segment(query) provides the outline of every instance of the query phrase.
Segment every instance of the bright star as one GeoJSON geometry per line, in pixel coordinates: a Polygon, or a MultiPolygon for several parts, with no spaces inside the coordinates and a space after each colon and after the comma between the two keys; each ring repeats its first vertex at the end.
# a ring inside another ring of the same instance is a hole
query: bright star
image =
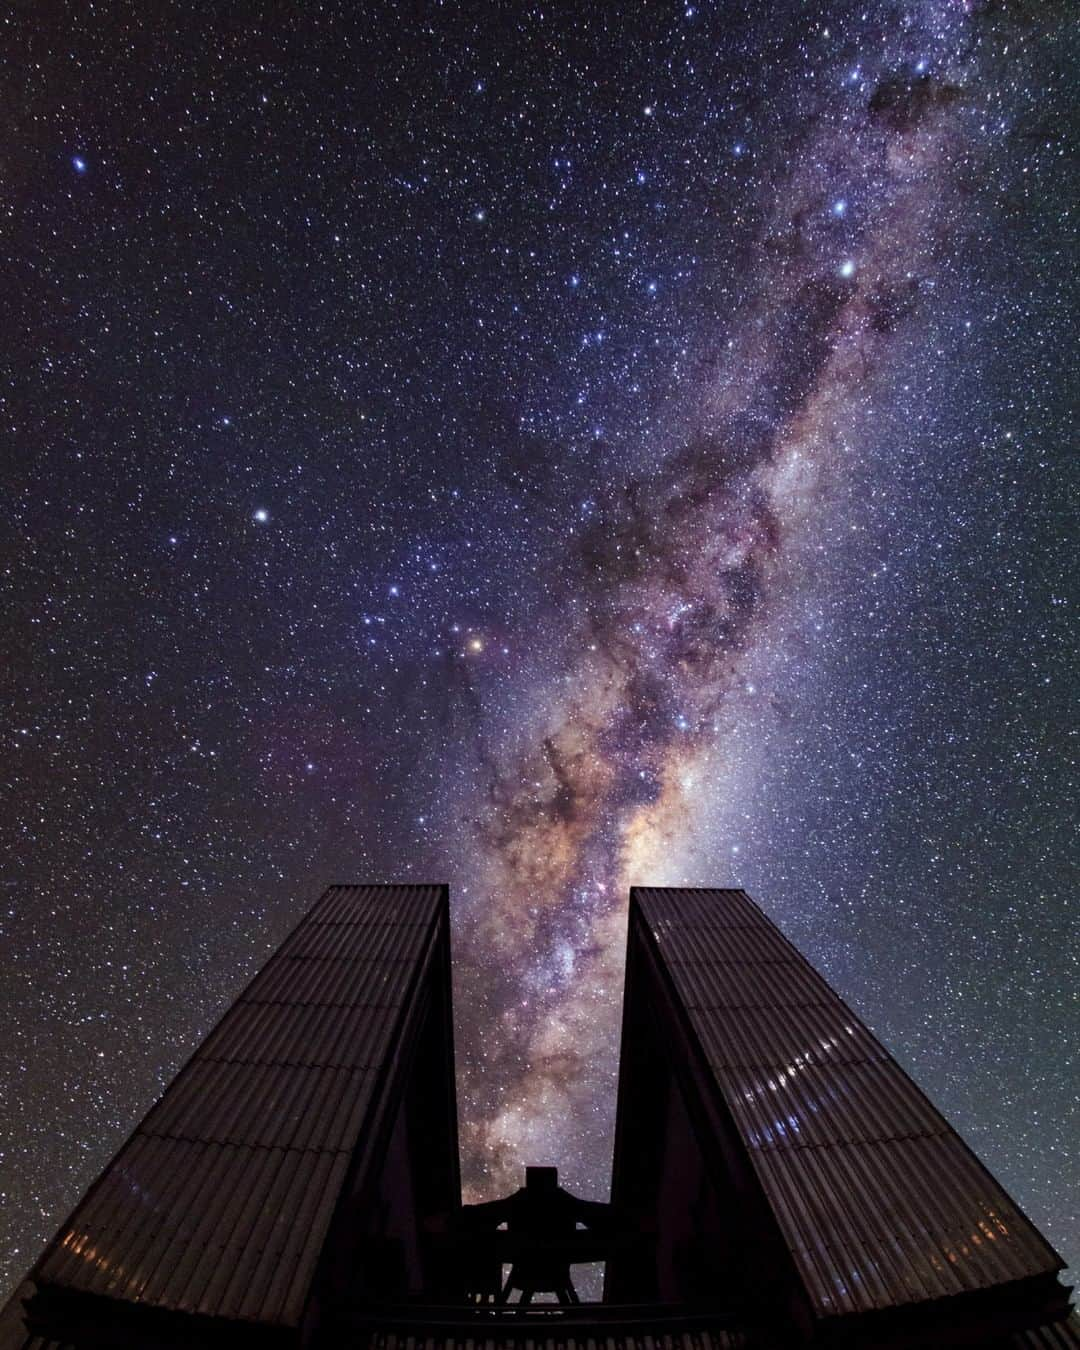
{"type": "Polygon", "coordinates": [[[267,509],[263,508],[257,508],[253,513],[254,520],[259,523],[266,523],[269,519],[269,513],[267,509]]]}
{"type": "Polygon", "coordinates": [[[845,199],[837,199],[832,205],[832,214],[837,217],[842,217],[846,214],[847,208],[847,203],[845,199]]]}
{"type": "Polygon", "coordinates": [[[87,168],[87,163],[82,157],[76,156],[72,160],[73,167],[80,174],[85,172],[87,168]]]}
{"type": "Polygon", "coordinates": [[[846,259],[840,266],[838,270],[841,277],[848,279],[854,275],[856,268],[854,261],[850,259],[846,259]]]}

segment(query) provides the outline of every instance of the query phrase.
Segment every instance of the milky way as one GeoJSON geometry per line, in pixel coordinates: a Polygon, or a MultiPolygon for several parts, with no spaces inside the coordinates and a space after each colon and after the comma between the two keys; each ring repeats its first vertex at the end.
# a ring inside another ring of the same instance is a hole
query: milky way
{"type": "Polygon", "coordinates": [[[552,1161],[581,1193],[607,1195],[628,885],[743,884],[853,1003],[1067,1257],[1075,1259],[1075,929],[1067,904],[1075,842],[1067,799],[1074,565],[1067,361],[1077,309],[1066,149],[1077,64],[1066,6],[947,1],[728,6],[417,6],[73,7],[45,0],[6,29],[4,176],[3,591],[8,622],[0,1060],[6,1277],[14,1281],[229,1001],[329,880],[451,882],[463,1169],[472,1198],[516,1185],[522,1163],[552,1161]]]}
{"type": "Polygon", "coordinates": [[[572,650],[535,737],[518,759],[492,769],[479,815],[480,891],[470,906],[462,979],[471,1036],[490,1047],[465,1082],[472,1113],[466,1162],[501,1188],[511,1185],[526,1155],[557,1162],[584,1133],[600,1154],[612,1124],[618,1003],[627,888],[650,879],[699,824],[693,807],[704,781],[692,768],[705,754],[716,755],[722,781],[725,701],[744,680],[747,654],[772,631],[787,591],[798,583],[788,558],[791,537],[814,540],[828,506],[828,484],[866,444],[853,413],[872,397],[879,368],[935,279],[936,254],[962,219],[956,182],[961,166],[972,172],[978,153],[965,144],[961,111],[972,68],[940,56],[941,75],[921,74],[910,59],[882,72],[864,104],[839,116],[823,110],[804,127],[793,164],[781,173],[757,243],[758,275],[707,390],[708,422],[686,445],[664,456],[651,474],[622,486],[584,531],[564,584],[586,598],[567,645],[572,650]],[[834,227],[850,202],[836,203],[837,183],[860,200],[861,227],[855,235],[834,227]]]}

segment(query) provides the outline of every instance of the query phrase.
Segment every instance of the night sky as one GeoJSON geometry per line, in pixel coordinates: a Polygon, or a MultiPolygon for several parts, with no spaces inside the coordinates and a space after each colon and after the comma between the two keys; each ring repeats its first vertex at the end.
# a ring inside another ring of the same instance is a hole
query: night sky
{"type": "Polygon", "coordinates": [[[1076,855],[1069,796],[1070,594],[1075,594],[1068,407],[1077,295],[1068,138],[1079,58],[1065,3],[507,4],[36,3],[2,18],[2,583],[6,624],[0,1073],[4,1282],[13,1282],[243,983],[329,881],[448,880],[453,892],[462,1148],[469,1199],[509,1189],[524,1162],[556,1162],[571,1188],[606,1197],[628,884],[742,884],[855,1006],[1068,1259],[1078,1259],[1076,1098],[1078,933],[1067,890],[1076,855]]]}

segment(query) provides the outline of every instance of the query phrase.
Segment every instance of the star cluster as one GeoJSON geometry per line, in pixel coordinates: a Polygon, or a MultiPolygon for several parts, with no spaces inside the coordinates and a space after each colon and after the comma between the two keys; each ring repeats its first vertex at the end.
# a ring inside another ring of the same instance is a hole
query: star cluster
{"type": "Polygon", "coordinates": [[[610,1161],[626,888],[632,883],[743,884],[854,1004],[1067,1257],[1076,1258],[1076,929],[1068,907],[1071,553],[1065,352],[1074,333],[1066,147],[1073,53],[1065,6],[973,3],[571,6],[412,5],[72,6],[50,1],[6,20],[3,248],[8,336],[0,394],[7,641],[0,1163],[11,1283],[208,1027],[328,880],[449,880],[453,889],[463,1170],[471,1198],[507,1190],[524,1162],[555,1162],[572,1188],[602,1199],[610,1161]]]}

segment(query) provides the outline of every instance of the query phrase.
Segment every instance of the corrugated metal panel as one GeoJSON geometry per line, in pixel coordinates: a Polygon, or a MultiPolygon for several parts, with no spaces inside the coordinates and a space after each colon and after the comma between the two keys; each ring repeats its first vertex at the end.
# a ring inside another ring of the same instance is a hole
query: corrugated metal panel
{"type": "Polygon", "coordinates": [[[373,1324],[361,1341],[371,1350],[743,1350],[752,1345],[760,1347],[766,1342],[739,1329],[668,1321],[662,1308],[652,1310],[653,1316],[639,1314],[630,1322],[611,1316],[609,1309],[603,1309],[604,1316],[590,1323],[588,1308],[580,1307],[566,1317],[545,1315],[542,1305],[532,1305],[532,1316],[514,1316],[510,1309],[490,1321],[478,1316],[472,1323],[434,1317],[414,1322],[406,1318],[390,1326],[373,1324]]]}
{"type": "Polygon", "coordinates": [[[35,1269],[36,1281],[163,1308],[284,1325],[296,1325],[344,1177],[370,1109],[380,1068],[393,1052],[409,986],[442,922],[444,889],[437,886],[335,887],[329,890],[228,1011],[85,1198],[35,1269]]]}
{"type": "Polygon", "coordinates": [[[511,1337],[490,1333],[481,1339],[463,1334],[459,1336],[449,1333],[414,1334],[401,1331],[381,1331],[373,1333],[366,1343],[370,1350],[744,1350],[750,1343],[746,1337],[737,1332],[703,1330],[669,1333],[660,1330],[635,1334],[610,1334],[605,1327],[599,1327],[593,1335],[584,1330],[576,1334],[564,1331],[549,1332],[547,1328],[538,1328],[535,1337],[511,1337]]]}
{"type": "Polygon", "coordinates": [[[1062,1269],[1052,1249],[861,1021],[742,891],[635,888],[632,894],[691,1023],[816,1310],[823,1316],[861,1312],[982,1289],[1062,1269]]]}
{"type": "Polygon", "coordinates": [[[1015,1350],[1080,1350],[1080,1317],[1074,1312],[1068,1319],[1025,1332],[1013,1335],[1011,1343],[1015,1350]]]}

